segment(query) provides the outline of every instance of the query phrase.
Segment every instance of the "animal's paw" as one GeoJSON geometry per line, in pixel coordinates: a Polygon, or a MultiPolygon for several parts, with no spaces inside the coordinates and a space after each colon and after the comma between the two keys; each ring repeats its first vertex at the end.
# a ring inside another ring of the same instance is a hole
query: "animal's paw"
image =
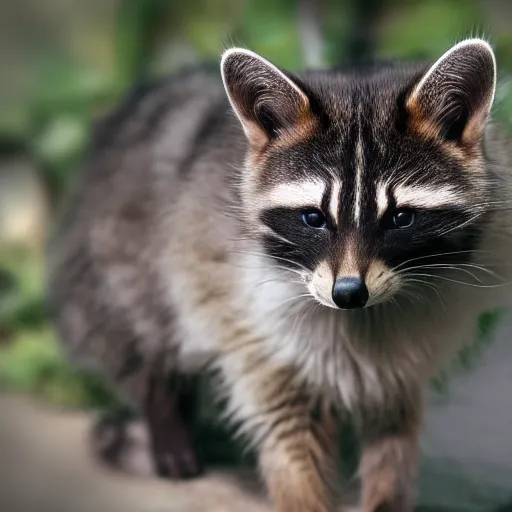
{"type": "Polygon", "coordinates": [[[148,433],[143,422],[128,421],[114,416],[103,416],[94,424],[91,435],[91,441],[93,453],[103,464],[130,474],[147,477],[155,475],[148,433]]]}
{"type": "Polygon", "coordinates": [[[155,446],[153,452],[154,464],[158,475],[165,478],[174,479],[188,479],[198,476],[202,471],[196,452],[188,440],[178,437],[173,437],[173,433],[169,431],[169,437],[165,442],[159,443],[155,446]]]}

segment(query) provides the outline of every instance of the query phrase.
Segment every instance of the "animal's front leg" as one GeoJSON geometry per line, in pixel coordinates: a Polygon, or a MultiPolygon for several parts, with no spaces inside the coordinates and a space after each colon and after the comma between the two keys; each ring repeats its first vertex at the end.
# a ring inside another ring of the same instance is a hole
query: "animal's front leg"
{"type": "Polygon", "coordinates": [[[300,406],[284,407],[273,414],[269,424],[269,430],[260,448],[260,467],[275,510],[279,512],[332,512],[334,508],[334,498],[332,490],[334,475],[334,459],[336,450],[322,423],[312,419],[306,408],[301,409],[300,406]]]}
{"type": "Polygon", "coordinates": [[[163,477],[173,479],[183,479],[195,477],[200,474],[201,469],[191,435],[189,421],[194,412],[196,404],[190,401],[191,397],[184,394],[180,375],[175,374],[155,373],[150,379],[144,409],[151,441],[153,460],[157,474],[163,477]],[[190,403],[184,402],[186,397],[190,403]]]}
{"type": "Polygon", "coordinates": [[[363,512],[412,512],[414,505],[415,486],[419,454],[419,436],[421,412],[421,400],[409,397],[393,408],[375,417],[373,412],[367,420],[369,426],[366,430],[360,470],[362,481],[362,494],[363,512]]]}
{"type": "Polygon", "coordinates": [[[266,485],[275,512],[332,512],[334,508],[334,499],[332,489],[336,457],[335,428],[327,411],[313,420],[307,398],[293,381],[294,376],[292,371],[285,369],[271,369],[268,364],[261,364],[239,375],[236,380],[232,381],[231,408],[241,422],[245,431],[253,440],[258,452],[260,470],[266,485]]]}

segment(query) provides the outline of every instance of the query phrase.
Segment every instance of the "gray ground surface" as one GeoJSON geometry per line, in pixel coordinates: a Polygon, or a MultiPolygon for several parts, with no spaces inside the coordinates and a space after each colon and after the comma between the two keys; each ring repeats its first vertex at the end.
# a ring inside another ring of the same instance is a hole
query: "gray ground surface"
{"type": "Polygon", "coordinates": [[[72,414],[49,410],[26,400],[15,397],[1,397],[0,402],[1,417],[0,424],[0,511],[5,512],[196,512],[262,512],[267,510],[262,499],[249,488],[249,484],[254,478],[215,471],[201,479],[189,482],[171,483],[156,479],[126,476],[99,466],[87,450],[87,435],[90,423],[88,418],[81,414],[72,414]]]}
{"type": "Polygon", "coordinates": [[[495,339],[472,371],[457,376],[451,381],[447,395],[433,395],[423,438],[424,463],[421,484],[421,502],[430,505],[456,507],[461,510],[487,512],[509,503],[508,512],[512,511],[512,315],[508,315],[497,332],[495,339]]]}
{"type": "MultiPolygon", "coordinates": [[[[173,483],[148,477],[131,477],[111,471],[98,465],[87,448],[87,435],[91,419],[80,413],[66,413],[44,407],[29,400],[11,396],[0,396],[0,511],[5,512],[223,512],[263,512],[269,510],[257,488],[255,475],[213,471],[202,478],[191,482],[173,483]]],[[[424,460],[420,485],[420,502],[422,511],[491,512],[508,503],[512,505],[512,439],[512,318],[507,318],[495,341],[487,351],[476,369],[470,373],[457,376],[451,383],[448,394],[433,396],[423,440],[424,460]]]]}

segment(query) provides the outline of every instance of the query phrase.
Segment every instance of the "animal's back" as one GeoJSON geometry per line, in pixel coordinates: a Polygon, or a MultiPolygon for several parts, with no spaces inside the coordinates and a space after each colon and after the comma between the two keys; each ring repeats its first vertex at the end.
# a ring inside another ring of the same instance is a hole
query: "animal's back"
{"type": "Polygon", "coordinates": [[[165,289],[163,272],[170,271],[163,262],[170,246],[180,249],[173,227],[190,220],[179,211],[200,204],[207,212],[219,211],[217,200],[223,195],[226,165],[213,164],[239,158],[236,141],[240,131],[230,116],[219,78],[200,69],[136,89],[96,127],[83,168],[79,174],[51,248],[50,258],[49,301],[63,344],[73,357],[83,364],[99,365],[112,380],[127,382],[129,399],[140,401],[139,374],[153,360],[168,359],[172,365],[173,329],[173,306],[165,289]],[[212,187],[220,191],[212,193],[212,187]]]}

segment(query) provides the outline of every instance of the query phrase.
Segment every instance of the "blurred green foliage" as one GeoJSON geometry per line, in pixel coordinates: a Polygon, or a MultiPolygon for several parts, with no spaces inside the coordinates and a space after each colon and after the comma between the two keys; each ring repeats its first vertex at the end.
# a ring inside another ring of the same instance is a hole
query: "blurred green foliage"
{"type": "MultiPolygon", "coordinates": [[[[232,44],[249,46],[283,67],[298,69],[305,65],[299,19],[298,0],[192,0],[171,2],[162,0],[125,0],[119,3],[117,14],[110,24],[98,19],[96,25],[83,30],[87,36],[69,47],[82,49],[74,53],[66,48],[57,54],[50,54],[41,59],[29,95],[7,106],[0,118],[0,138],[13,137],[23,140],[49,185],[56,212],[62,192],[79,163],[94,118],[117,101],[130,84],[144,77],[170,73],[183,64],[208,60],[217,60],[222,49],[232,44]]],[[[43,296],[43,259],[40,253],[28,250],[0,249],[0,386],[41,395],[58,404],[71,407],[112,408],[119,404],[95,377],[78,372],[66,363],[45,312],[43,296]]],[[[385,0],[374,27],[378,56],[433,59],[460,38],[486,30],[499,13],[493,2],[484,3],[476,0],[385,0]]],[[[324,0],[321,26],[323,53],[318,64],[339,64],[347,59],[347,41],[354,24],[355,0],[324,0]]],[[[489,334],[499,320],[498,312],[482,316],[479,326],[478,342],[462,351],[454,369],[470,367],[491,338],[489,334]]],[[[502,27],[491,33],[504,78],[512,69],[512,31],[502,27]]],[[[512,130],[512,97],[509,80],[504,79],[497,97],[496,113],[512,130]]],[[[434,387],[445,389],[449,373],[448,369],[434,383],[434,387]]]]}
{"type": "Polygon", "coordinates": [[[39,259],[35,259],[33,253],[17,250],[10,252],[5,252],[0,259],[0,340],[5,344],[0,349],[0,389],[11,389],[41,396],[58,405],[70,407],[103,408],[109,409],[117,405],[117,401],[97,376],[78,371],[70,366],[63,355],[51,325],[45,313],[43,267],[39,259]]]}

